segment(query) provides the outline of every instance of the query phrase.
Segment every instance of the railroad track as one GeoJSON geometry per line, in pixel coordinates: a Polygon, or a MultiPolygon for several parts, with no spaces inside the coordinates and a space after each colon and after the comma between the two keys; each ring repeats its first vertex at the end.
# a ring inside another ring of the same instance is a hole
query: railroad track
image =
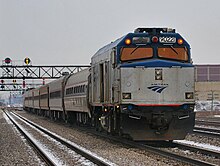
{"type": "MultiPolygon", "coordinates": [[[[121,137],[113,136],[102,133],[98,133],[93,130],[89,130],[89,132],[95,135],[102,137],[106,139],[120,143],[130,147],[140,149],[149,152],[168,158],[182,162],[187,164],[201,166],[213,166],[218,164],[215,164],[204,161],[197,159],[191,158],[181,155],[171,152],[161,149],[163,148],[158,148],[149,144],[145,142],[143,143],[131,141],[126,139],[122,139],[121,137]]],[[[198,152],[202,153],[203,154],[215,157],[220,159],[220,153],[216,151],[214,151],[207,149],[196,147],[191,146],[176,142],[173,142],[161,141],[167,145],[167,147],[177,147],[186,150],[186,149],[191,151],[198,152]]],[[[88,132],[88,130],[84,128],[78,127],[82,130],[88,132]]]]}
{"type": "Polygon", "coordinates": [[[209,128],[205,127],[194,127],[193,132],[193,133],[197,134],[206,135],[204,136],[209,136],[213,137],[220,138],[220,130],[218,129],[209,128]]]}
{"type": "Polygon", "coordinates": [[[47,165],[52,166],[56,164],[50,159],[52,158],[48,157],[48,156],[45,152],[44,154],[44,150],[38,146],[36,142],[32,140],[30,135],[21,127],[23,126],[20,126],[17,122],[16,124],[16,120],[15,122],[8,113],[5,112],[7,111],[3,111],[7,116],[9,119],[15,126],[25,138],[30,144],[41,158],[47,165]]]}
{"type": "Polygon", "coordinates": [[[145,143],[145,144],[150,145],[156,147],[169,148],[169,147],[173,148],[177,148],[179,149],[192,151],[197,153],[198,152],[205,155],[212,156],[212,157],[220,159],[220,152],[216,150],[208,149],[202,147],[194,146],[190,145],[186,143],[188,141],[182,140],[175,140],[171,142],[167,141],[150,142],[145,143]]]}
{"type": "MultiPolygon", "coordinates": [[[[155,148],[146,144],[143,143],[137,146],[142,146],[148,150],[148,149],[152,150],[158,154],[163,156],[165,157],[172,158],[172,159],[180,161],[184,163],[189,164],[201,166],[211,166],[215,165],[215,164],[204,161],[198,159],[190,158],[179,154],[173,153],[175,152],[171,152],[168,150],[164,150],[160,148],[155,148]]],[[[171,147],[173,147],[184,150],[188,150],[196,152],[200,152],[206,155],[210,155],[215,157],[220,156],[220,154],[217,152],[204,149],[202,149],[179,143],[175,142],[177,143],[171,142],[173,143],[167,142],[168,146],[168,148],[171,147]]]]}
{"type": "MultiPolygon", "coordinates": [[[[162,149],[164,148],[156,148],[145,143],[140,143],[128,142],[126,140],[126,144],[133,146],[137,148],[152,152],[153,153],[166,157],[183,162],[183,163],[196,165],[201,166],[211,166],[215,165],[215,164],[204,161],[197,159],[191,158],[178,154],[168,151],[162,149]]],[[[216,157],[217,155],[219,158],[220,154],[217,152],[216,152],[208,150],[202,149],[195,147],[191,147],[191,146],[178,143],[172,143],[168,142],[169,146],[167,147],[177,147],[181,149],[195,151],[193,152],[198,152],[198,151],[206,155],[211,155],[216,157]]]]}
{"type": "MultiPolygon", "coordinates": [[[[92,129],[86,129],[81,127],[77,127],[80,129],[86,132],[88,132],[106,139],[120,143],[130,147],[135,148],[156,154],[157,155],[161,156],[175,160],[185,163],[190,164],[201,166],[212,166],[216,164],[205,162],[207,161],[202,161],[198,159],[195,159],[191,158],[178,154],[164,150],[160,148],[157,148],[153,146],[148,145],[145,143],[140,143],[132,141],[126,140],[128,139],[123,139],[120,137],[115,136],[107,135],[104,133],[100,133],[96,132],[92,129]]],[[[198,151],[203,154],[213,156],[219,158],[220,154],[217,152],[209,150],[190,146],[175,142],[175,143],[170,144],[169,146],[173,146],[177,147],[181,149],[193,151],[198,152],[198,151]]]]}
{"type": "Polygon", "coordinates": [[[218,151],[213,150],[209,149],[201,148],[202,147],[197,147],[189,145],[182,143],[184,141],[179,140],[179,141],[168,142],[167,144],[172,147],[178,147],[180,149],[188,150],[196,152],[200,152],[202,154],[212,156],[220,159],[220,152],[218,151]]]}
{"type": "Polygon", "coordinates": [[[206,125],[211,126],[220,127],[220,122],[214,121],[200,120],[196,120],[196,123],[195,121],[196,125],[206,125]]]}
{"type": "Polygon", "coordinates": [[[16,121],[18,120],[14,120],[13,116],[24,122],[30,124],[28,125],[34,126],[31,128],[36,128],[45,134],[53,139],[54,139],[63,145],[64,145],[70,149],[78,154],[79,154],[84,157],[92,163],[90,164],[93,164],[101,166],[107,166],[114,165],[116,164],[112,163],[109,161],[100,157],[95,154],[90,152],[90,151],[83,148],[74,143],[67,140],[55,134],[40,126],[36,124],[17,114],[13,113],[8,114],[10,113],[4,111],[4,112],[12,122],[31,144],[39,155],[45,161],[47,165],[52,165],[50,166],[57,165],[61,165],[55,161],[54,161],[53,157],[49,154],[41,147],[43,146],[38,144],[33,138],[33,136],[24,129],[25,128],[16,121]]]}

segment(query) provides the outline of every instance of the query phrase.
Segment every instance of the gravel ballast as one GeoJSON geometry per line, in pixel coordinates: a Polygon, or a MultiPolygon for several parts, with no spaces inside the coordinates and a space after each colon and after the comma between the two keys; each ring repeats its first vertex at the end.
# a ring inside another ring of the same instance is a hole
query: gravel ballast
{"type": "Polygon", "coordinates": [[[30,165],[35,166],[44,165],[44,163],[39,158],[24,138],[14,126],[7,118],[6,115],[4,115],[2,110],[0,110],[0,165],[8,166],[12,166],[16,165],[17,166],[30,165]]]}

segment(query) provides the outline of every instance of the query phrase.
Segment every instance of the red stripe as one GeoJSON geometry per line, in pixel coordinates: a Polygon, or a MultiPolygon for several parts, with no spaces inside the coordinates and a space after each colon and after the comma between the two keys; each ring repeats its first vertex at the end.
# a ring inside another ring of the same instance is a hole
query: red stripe
{"type": "Polygon", "coordinates": [[[181,105],[182,104],[136,104],[139,106],[164,106],[177,107],[181,105]]]}

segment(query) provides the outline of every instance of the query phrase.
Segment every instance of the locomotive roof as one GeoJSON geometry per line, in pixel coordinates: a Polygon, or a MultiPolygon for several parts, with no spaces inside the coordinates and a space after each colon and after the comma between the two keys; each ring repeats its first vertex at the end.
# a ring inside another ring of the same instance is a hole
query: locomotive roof
{"type": "Polygon", "coordinates": [[[119,45],[120,45],[121,42],[128,36],[135,35],[133,34],[143,35],[143,36],[147,34],[150,35],[154,35],[166,33],[164,34],[171,34],[180,36],[181,35],[177,33],[176,34],[175,29],[169,28],[138,28],[136,29],[135,29],[133,33],[129,33],[125,35],[111,43],[106,45],[98,50],[92,57],[92,59],[93,59],[107,51],[119,45]]]}
{"type": "Polygon", "coordinates": [[[112,42],[109,44],[108,44],[105,46],[101,48],[94,54],[92,58],[93,58],[107,51],[112,48],[116,47],[124,38],[126,35],[118,39],[113,42],[112,42]]]}

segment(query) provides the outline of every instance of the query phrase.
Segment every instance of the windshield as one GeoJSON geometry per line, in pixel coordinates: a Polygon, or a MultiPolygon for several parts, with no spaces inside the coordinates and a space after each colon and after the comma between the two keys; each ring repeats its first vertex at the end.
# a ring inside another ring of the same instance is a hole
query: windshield
{"type": "Polygon", "coordinates": [[[131,47],[127,48],[122,48],[121,51],[121,61],[124,61],[135,60],[149,58],[153,56],[153,49],[151,48],[145,48],[147,47],[143,48],[138,46],[137,47],[129,48],[131,47]]]}
{"type": "Polygon", "coordinates": [[[162,58],[172,59],[175,60],[188,61],[188,59],[187,48],[183,47],[175,47],[172,46],[168,47],[158,48],[158,56],[162,58]]]}

